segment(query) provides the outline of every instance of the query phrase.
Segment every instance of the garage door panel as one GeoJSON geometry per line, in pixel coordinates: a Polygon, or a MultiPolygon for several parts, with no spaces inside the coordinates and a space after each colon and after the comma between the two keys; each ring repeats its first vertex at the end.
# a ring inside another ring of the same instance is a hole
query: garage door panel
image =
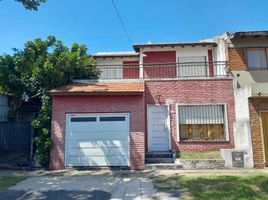
{"type": "Polygon", "coordinates": [[[127,166],[128,164],[128,157],[124,156],[115,156],[103,157],[105,156],[99,157],[101,156],[96,157],[92,156],[84,156],[82,157],[69,157],[70,161],[69,159],[70,165],[68,166],[127,166]]]}
{"type": "Polygon", "coordinates": [[[75,132],[71,131],[69,136],[71,140],[77,140],[81,139],[81,140],[90,138],[90,140],[96,140],[104,138],[107,140],[113,140],[122,139],[123,136],[124,138],[126,134],[126,130],[124,131],[112,131],[106,130],[108,131],[103,131],[97,132],[93,130],[93,131],[88,130],[86,131],[79,131],[75,132]]]}
{"type": "Polygon", "coordinates": [[[69,166],[129,166],[129,119],[128,114],[117,114],[94,114],[73,115],[68,118],[67,123],[69,123],[67,130],[66,159],[66,165],[69,166]]]}
{"type": "Polygon", "coordinates": [[[126,130],[128,129],[128,125],[125,123],[104,123],[92,122],[90,123],[72,123],[72,131],[76,132],[77,131],[87,131],[89,126],[90,126],[91,130],[94,131],[109,131],[109,130],[113,131],[117,131],[126,130]]]}
{"type": "Polygon", "coordinates": [[[104,148],[102,147],[113,148],[117,147],[120,148],[128,148],[128,141],[111,140],[107,141],[99,140],[91,141],[93,140],[87,141],[89,140],[79,140],[70,142],[69,141],[68,148],[95,148],[99,147],[104,148]]]}
{"type": "Polygon", "coordinates": [[[128,154],[128,153],[125,148],[108,148],[104,147],[106,148],[82,148],[84,149],[78,148],[74,148],[69,152],[69,156],[82,156],[80,157],[87,156],[103,156],[107,155],[112,156],[127,156],[128,154]]]}

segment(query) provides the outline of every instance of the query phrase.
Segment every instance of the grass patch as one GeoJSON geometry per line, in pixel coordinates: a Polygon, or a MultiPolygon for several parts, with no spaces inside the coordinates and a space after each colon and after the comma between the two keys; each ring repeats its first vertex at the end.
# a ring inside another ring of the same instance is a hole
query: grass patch
{"type": "Polygon", "coordinates": [[[178,176],[158,178],[155,181],[155,183],[170,184],[171,189],[174,183],[179,185],[183,188],[188,188],[188,192],[183,196],[183,199],[214,200],[214,199],[223,200],[248,200],[246,199],[263,200],[268,199],[268,175],[264,174],[259,174],[255,173],[250,175],[230,176],[189,176],[178,176]]]}
{"type": "Polygon", "coordinates": [[[181,159],[222,159],[220,152],[221,151],[209,151],[205,152],[181,152],[177,154],[177,157],[181,159]]]}
{"type": "Polygon", "coordinates": [[[17,183],[22,181],[26,179],[28,177],[24,176],[7,176],[3,175],[5,176],[0,176],[0,191],[4,190],[13,185],[17,184],[17,183]]]}

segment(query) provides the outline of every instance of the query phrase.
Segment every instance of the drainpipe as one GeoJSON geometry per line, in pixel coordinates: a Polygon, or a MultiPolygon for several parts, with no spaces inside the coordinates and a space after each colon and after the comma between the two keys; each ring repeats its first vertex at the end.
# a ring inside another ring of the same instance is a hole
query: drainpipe
{"type": "Polygon", "coordinates": [[[139,78],[142,79],[143,79],[144,75],[143,77],[144,74],[143,71],[144,73],[143,66],[143,50],[141,47],[139,57],[139,78]]]}

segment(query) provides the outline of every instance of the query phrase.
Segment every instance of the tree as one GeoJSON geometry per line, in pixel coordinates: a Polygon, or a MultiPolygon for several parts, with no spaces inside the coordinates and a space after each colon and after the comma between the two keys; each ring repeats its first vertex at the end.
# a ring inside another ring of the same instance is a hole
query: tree
{"type": "MultiPolygon", "coordinates": [[[[37,118],[33,120],[32,125],[37,131],[38,133],[34,140],[37,148],[36,157],[39,163],[43,165],[47,165],[49,161],[49,153],[51,144],[50,135],[51,105],[51,100],[47,92],[53,88],[60,87],[71,82],[74,79],[97,79],[99,75],[99,70],[97,70],[93,57],[87,54],[87,48],[83,45],[73,44],[70,49],[62,43],[62,41],[58,40],[53,36],[49,36],[46,40],[38,39],[26,42],[24,47],[22,50],[14,49],[14,55],[4,55],[0,56],[0,90],[7,94],[12,94],[17,102],[29,101],[29,100],[37,98],[42,102],[40,108],[37,118]]],[[[14,104],[13,112],[16,113],[18,104],[14,104]]]]}
{"type": "Polygon", "coordinates": [[[22,3],[25,8],[29,10],[37,10],[41,3],[43,3],[47,1],[48,0],[14,0],[21,3],[22,3]]]}

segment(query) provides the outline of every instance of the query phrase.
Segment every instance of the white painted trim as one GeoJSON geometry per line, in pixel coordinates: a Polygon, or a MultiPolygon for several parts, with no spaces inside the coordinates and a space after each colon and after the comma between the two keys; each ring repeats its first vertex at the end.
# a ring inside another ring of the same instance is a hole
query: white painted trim
{"type": "Polygon", "coordinates": [[[167,118],[166,123],[168,127],[168,150],[171,150],[171,131],[172,133],[171,129],[170,118],[169,106],[165,104],[158,104],[160,105],[154,104],[147,104],[147,131],[147,146],[148,152],[152,152],[150,150],[149,133],[149,107],[156,106],[163,106],[167,107],[167,118]]]}
{"type": "Polygon", "coordinates": [[[168,149],[171,150],[172,150],[171,145],[171,136],[172,132],[171,123],[171,112],[170,105],[166,105],[167,107],[167,116],[168,114],[167,119],[168,134],[168,138],[169,142],[168,140],[169,145],[168,149]]]}
{"type": "MultiPolygon", "coordinates": [[[[225,117],[224,115],[225,119],[225,125],[224,123],[225,127],[225,135],[226,141],[230,141],[229,133],[229,129],[228,116],[228,108],[227,103],[222,104],[224,105],[224,113],[225,117]]],[[[234,134],[234,127],[233,129],[233,136],[234,134]]]]}
{"type": "MultiPolygon", "coordinates": [[[[228,116],[227,103],[177,103],[175,104],[176,108],[176,117],[177,133],[177,142],[180,142],[180,140],[179,125],[178,106],[194,106],[211,105],[220,105],[224,106],[224,116],[225,140],[221,142],[228,142],[229,140],[229,131],[228,120],[228,116]]],[[[214,141],[208,141],[210,142],[214,142],[214,141]]],[[[202,139],[200,142],[203,142],[202,139]]],[[[216,141],[215,142],[219,142],[220,141],[216,141]]],[[[196,141],[198,142],[200,141],[196,141]]]]}
{"type": "Polygon", "coordinates": [[[177,130],[176,134],[177,140],[175,141],[180,142],[180,137],[179,126],[180,122],[179,124],[179,118],[178,113],[179,115],[178,110],[178,105],[180,104],[176,103],[175,105],[176,123],[175,122],[176,126],[176,132],[177,130]]]}
{"type": "Polygon", "coordinates": [[[129,131],[128,134],[128,165],[126,166],[130,166],[130,153],[131,149],[130,142],[130,113],[74,113],[70,114],[66,114],[66,118],[65,133],[65,140],[64,159],[64,163],[65,167],[68,167],[72,165],[68,165],[68,159],[67,161],[68,155],[68,149],[67,151],[68,143],[68,131],[70,123],[70,121],[71,117],[88,116],[97,116],[97,123],[99,120],[98,116],[120,116],[124,115],[128,121],[127,126],[129,127],[127,127],[129,131]]]}
{"type": "Polygon", "coordinates": [[[182,80],[186,80],[184,81],[191,80],[198,80],[202,81],[211,80],[233,80],[233,77],[226,75],[227,76],[217,77],[184,77],[164,78],[152,78],[154,77],[149,78],[145,78],[129,79],[119,79],[121,78],[113,79],[101,79],[95,80],[97,79],[91,80],[73,80],[73,82],[78,83],[84,83],[101,82],[134,82],[151,81],[167,81],[182,80]]]}
{"type": "Polygon", "coordinates": [[[67,121],[71,118],[67,115],[69,114],[66,114],[65,119],[65,137],[64,152],[64,166],[66,167],[68,162],[67,157],[68,159],[68,150],[67,152],[68,146],[68,135],[69,125],[69,121],[67,121]]]}

